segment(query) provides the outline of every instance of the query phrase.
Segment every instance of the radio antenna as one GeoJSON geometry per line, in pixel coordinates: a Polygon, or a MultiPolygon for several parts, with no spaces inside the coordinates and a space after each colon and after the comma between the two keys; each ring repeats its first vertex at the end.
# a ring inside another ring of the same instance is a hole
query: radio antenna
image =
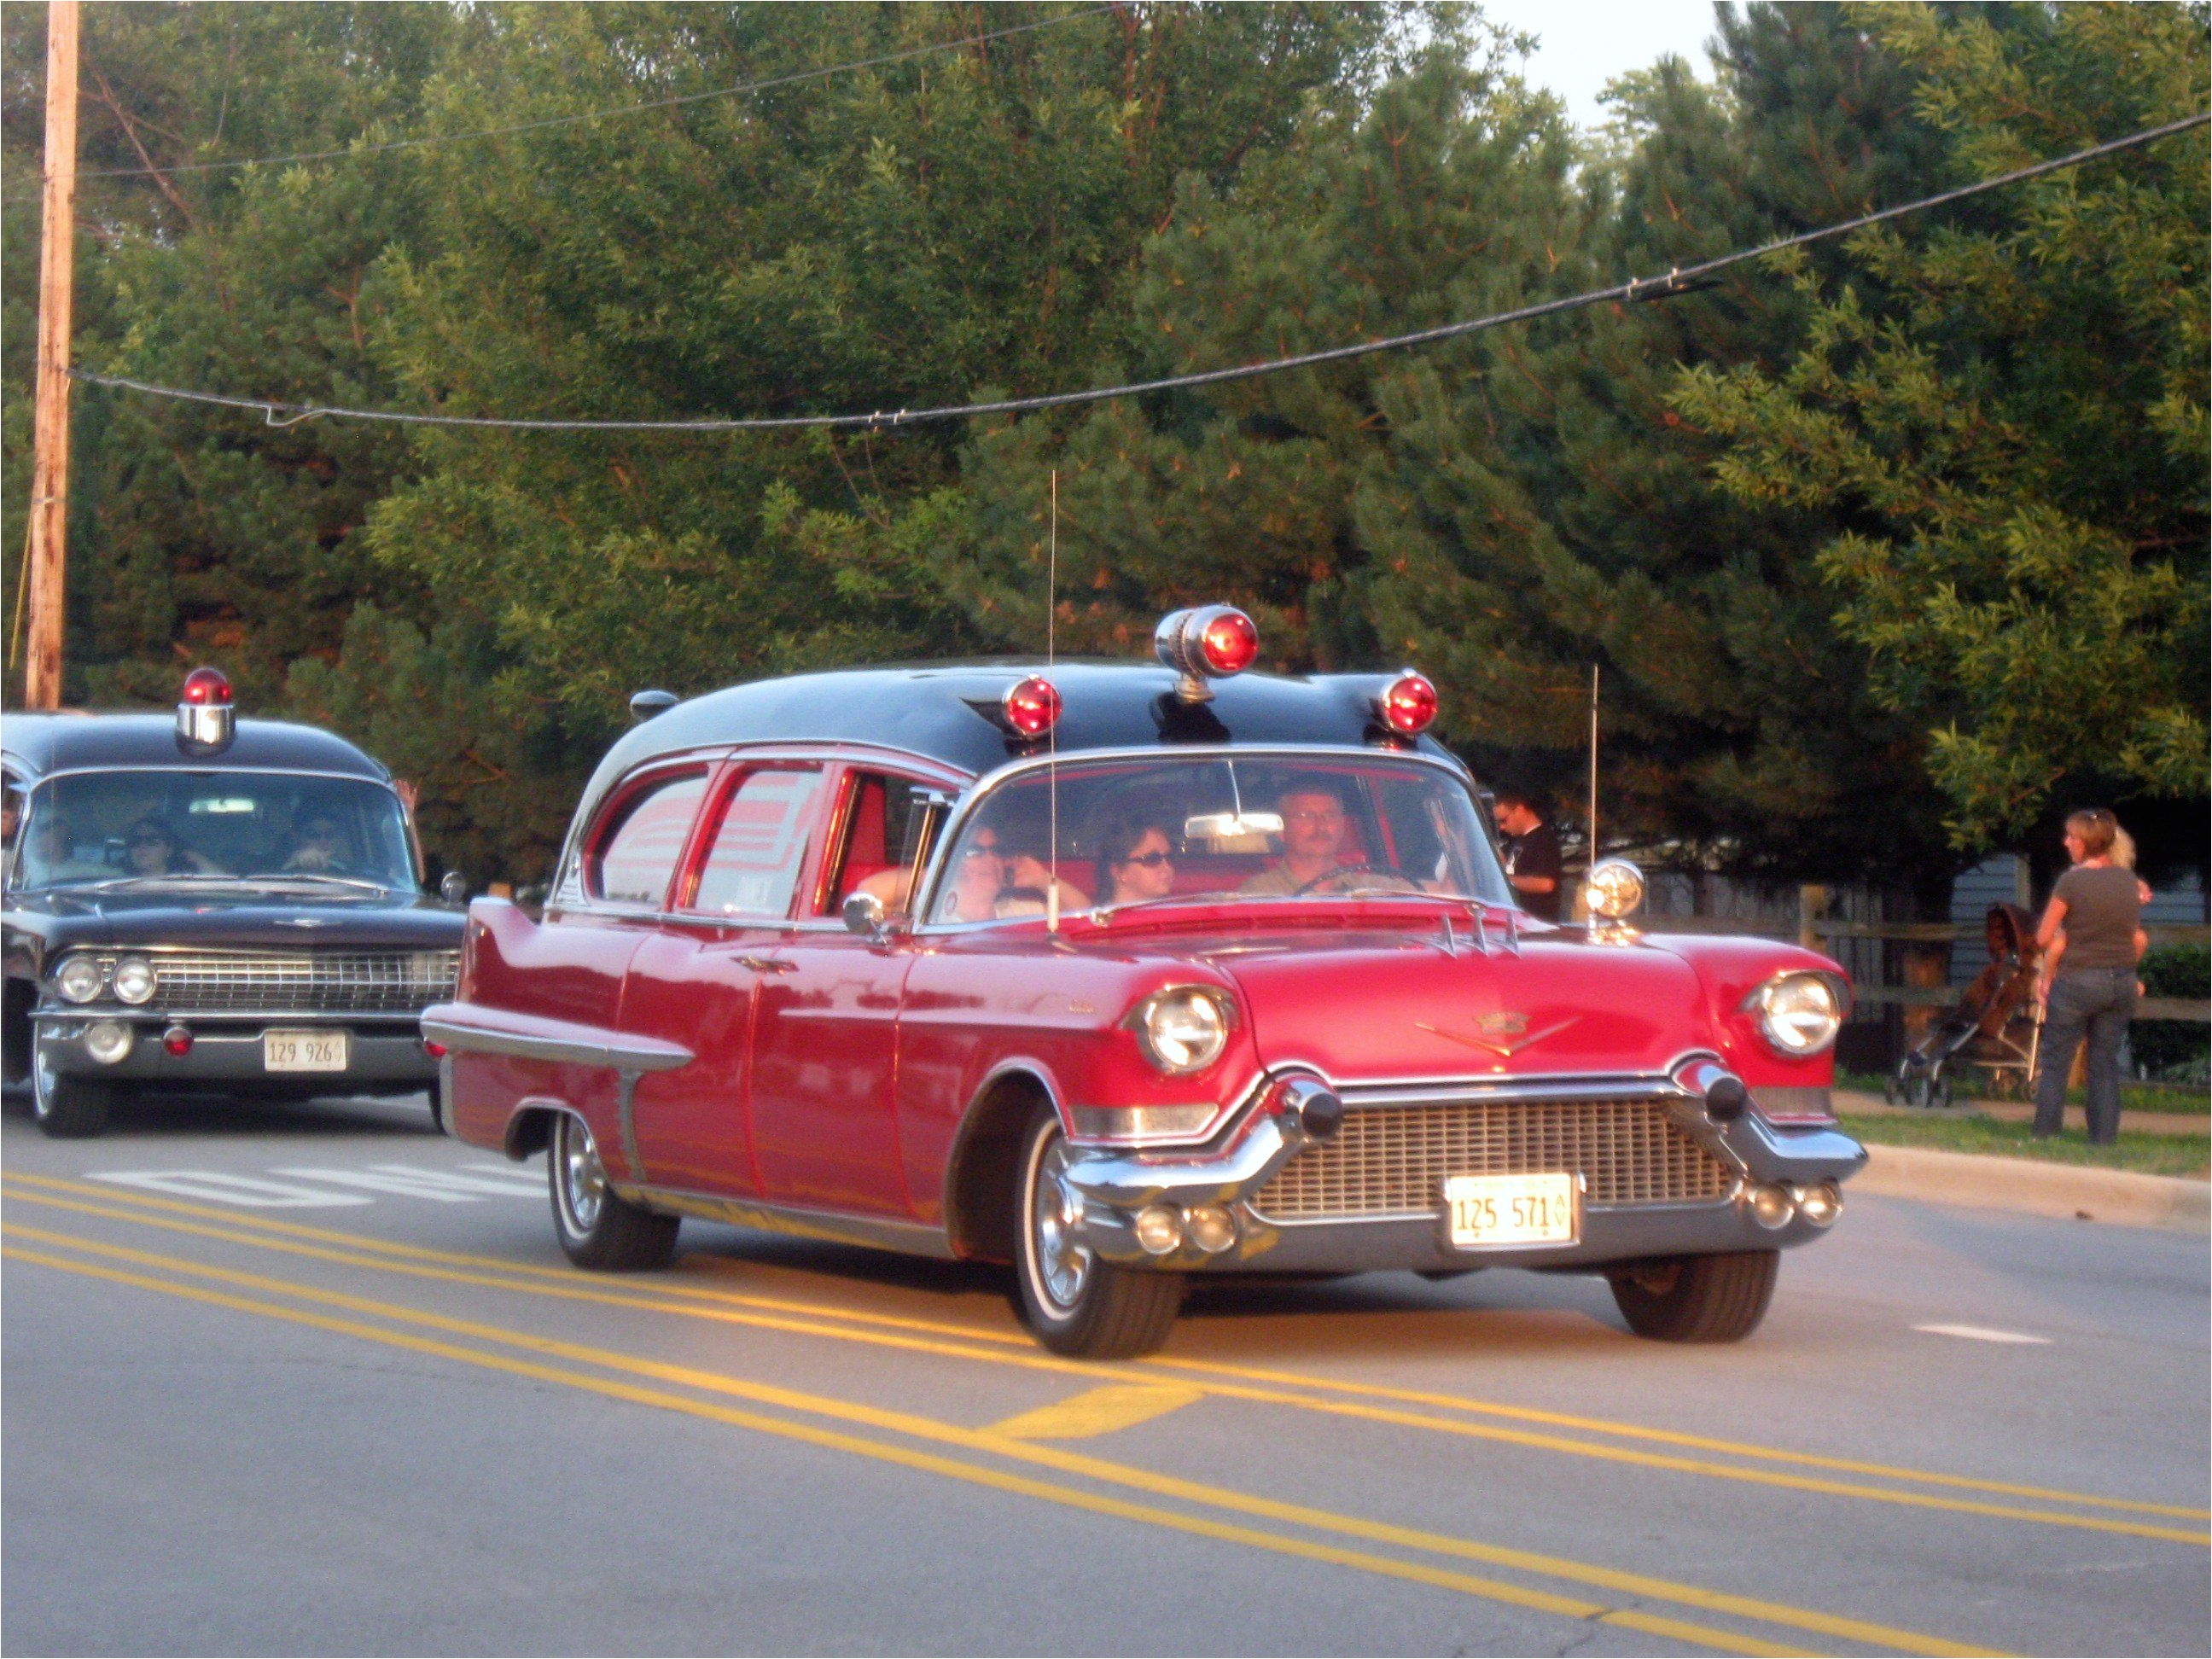
{"type": "MultiPolygon", "coordinates": [[[[1048,798],[1049,878],[1046,897],[1048,933],[1058,933],[1060,915],[1059,847],[1056,775],[1057,727],[1056,719],[1048,731],[1048,798]]],[[[1048,678],[1056,659],[1057,468],[1050,471],[1050,500],[1048,540],[1047,630],[1047,668],[1048,678]]]]}
{"type": "Polygon", "coordinates": [[[1599,858],[1598,799],[1599,750],[1600,666],[1594,663],[1592,666],[1589,713],[1589,759],[1588,788],[1587,821],[1589,842],[1588,865],[1594,866],[1599,858]]]}

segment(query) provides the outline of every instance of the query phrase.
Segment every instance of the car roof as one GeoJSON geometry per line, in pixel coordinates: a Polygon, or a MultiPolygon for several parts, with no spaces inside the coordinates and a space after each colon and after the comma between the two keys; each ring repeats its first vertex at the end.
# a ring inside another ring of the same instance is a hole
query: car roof
{"type": "Polygon", "coordinates": [[[1372,699],[1396,677],[1377,674],[1289,676],[1249,673],[1211,682],[1212,701],[1188,704],[1176,697],[1177,675],[1164,667],[1127,661],[1003,659],[846,670],[750,682],[681,702],[625,733],[604,757],[584,795],[587,806],[617,779],[651,759],[714,747],[770,743],[850,744],[911,753],[977,776],[1018,757],[1044,752],[1042,740],[1024,739],[1004,726],[998,712],[1006,691],[1031,674],[1047,676],[1063,698],[1054,748],[1062,754],[1106,749],[1164,749],[1200,744],[1385,748],[1416,751],[1459,765],[1455,757],[1431,738],[1408,740],[1387,733],[1376,719],[1372,699]]]}
{"type": "Polygon", "coordinates": [[[62,771],[131,768],[169,768],[202,772],[233,769],[311,771],[388,782],[389,769],[344,739],[319,727],[273,720],[238,719],[233,743],[215,755],[189,755],[179,747],[174,715],[164,714],[30,714],[9,712],[0,733],[0,753],[17,770],[32,779],[62,771]]]}

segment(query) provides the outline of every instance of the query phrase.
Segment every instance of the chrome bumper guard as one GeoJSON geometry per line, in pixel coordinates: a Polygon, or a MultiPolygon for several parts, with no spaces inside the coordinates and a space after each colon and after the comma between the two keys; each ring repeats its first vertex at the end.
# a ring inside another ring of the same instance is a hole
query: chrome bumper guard
{"type": "Polygon", "coordinates": [[[1084,1237],[1100,1257],[1120,1264],[1176,1271],[1338,1273],[1397,1269],[1449,1270],[1490,1265],[1577,1270],[1640,1257],[1790,1247],[1820,1236],[1840,1212],[1840,1184],[1866,1165],[1866,1151],[1832,1127],[1778,1127],[1711,1086],[1726,1074],[1704,1063],[1671,1078],[1638,1079],[1641,1093],[1664,1103],[1669,1117],[1733,1173],[1729,1190],[1716,1201],[1587,1205],[1576,1243],[1470,1252],[1450,1246],[1437,1214],[1395,1214],[1285,1222],[1261,1216],[1249,1202],[1292,1158],[1325,1137],[1310,1133],[1295,1115],[1254,1108],[1243,1134],[1219,1151],[1175,1155],[1104,1148],[1073,1148],[1065,1178],[1084,1200],[1084,1237]],[[1173,1225],[1155,1215],[1149,1240],[1139,1236],[1139,1218],[1164,1209],[1173,1225]]]}

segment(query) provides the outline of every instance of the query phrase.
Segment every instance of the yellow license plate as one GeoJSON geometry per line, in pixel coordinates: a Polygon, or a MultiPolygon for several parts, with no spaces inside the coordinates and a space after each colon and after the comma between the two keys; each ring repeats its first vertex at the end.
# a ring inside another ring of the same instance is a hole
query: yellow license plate
{"type": "Polygon", "coordinates": [[[349,1033],[343,1031],[269,1030],[264,1033],[264,1061],[265,1072],[343,1072],[349,1064],[349,1033]]]}
{"type": "Polygon", "coordinates": [[[1449,1243],[1456,1249],[1475,1249],[1575,1243],[1579,1232],[1579,1182],[1570,1171],[1535,1174],[1448,1177],[1444,1191],[1449,1243]]]}

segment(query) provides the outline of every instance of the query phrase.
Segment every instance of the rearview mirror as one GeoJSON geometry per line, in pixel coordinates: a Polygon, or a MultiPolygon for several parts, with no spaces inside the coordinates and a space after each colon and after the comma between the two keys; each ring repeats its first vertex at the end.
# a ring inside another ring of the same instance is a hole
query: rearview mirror
{"type": "Polygon", "coordinates": [[[456,870],[449,870],[441,880],[439,890],[441,896],[447,902],[459,904],[468,898],[469,888],[465,875],[456,870]]]}

